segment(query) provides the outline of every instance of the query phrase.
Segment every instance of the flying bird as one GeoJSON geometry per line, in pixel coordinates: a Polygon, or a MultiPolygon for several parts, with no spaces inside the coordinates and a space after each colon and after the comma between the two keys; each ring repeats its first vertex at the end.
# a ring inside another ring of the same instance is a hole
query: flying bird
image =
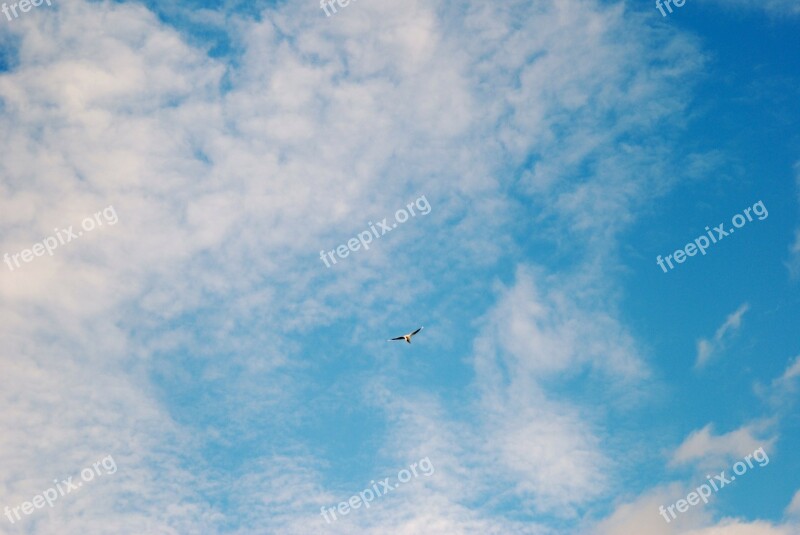
{"type": "Polygon", "coordinates": [[[411,342],[411,338],[423,329],[423,327],[421,327],[408,334],[406,334],[402,336],[386,340],[389,341],[395,341],[404,340],[408,343],[410,344],[411,342]]]}

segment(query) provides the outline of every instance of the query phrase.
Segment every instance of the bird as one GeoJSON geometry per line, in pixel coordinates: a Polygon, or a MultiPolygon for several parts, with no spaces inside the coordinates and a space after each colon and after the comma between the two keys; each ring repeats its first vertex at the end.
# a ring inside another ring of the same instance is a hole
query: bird
{"type": "Polygon", "coordinates": [[[395,341],[404,340],[408,343],[410,344],[411,342],[411,338],[423,329],[422,325],[421,327],[410,333],[399,337],[389,339],[386,341],[395,341]]]}

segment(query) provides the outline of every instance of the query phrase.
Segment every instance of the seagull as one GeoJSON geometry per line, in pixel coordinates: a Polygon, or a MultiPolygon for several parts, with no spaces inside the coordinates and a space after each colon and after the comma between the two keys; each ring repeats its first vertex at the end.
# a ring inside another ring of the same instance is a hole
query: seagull
{"type": "Polygon", "coordinates": [[[389,341],[394,341],[405,340],[406,342],[410,344],[411,342],[411,338],[424,328],[422,326],[414,331],[408,334],[398,337],[386,340],[389,341]]]}

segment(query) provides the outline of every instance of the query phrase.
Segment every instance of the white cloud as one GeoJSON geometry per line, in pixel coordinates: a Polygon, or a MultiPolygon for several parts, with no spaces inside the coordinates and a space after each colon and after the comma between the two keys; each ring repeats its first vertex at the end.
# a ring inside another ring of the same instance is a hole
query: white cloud
{"type": "Polygon", "coordinates": [[[661,486],[651,489],[632,501],[620,504],[608,517],[585,530],[586,535],[637,535],[644,533],[651,535],[795,535],[800,525],[791,520],[781,524],[759,521],[748,522],[743,520],[731,518],[724,518],[714,521],[715,503],[715,495],[711,497],[708,504],[699,503],[668,523],[664,519],[659,513],[659,507],[672,505],[678,499],[684,498],[693,488],[676,483],[666,486],[661,486]]]}
{"type": "Polygon", "coordinates": [[[704,367],[711,358],[723,350],[728,337],[732,336],[740,327],[744,313],[749,309],[749,305],[745,303],[734,312],[727,317],[725,322],[718,328],[712,339],[702,339],[697,342],[697,355],[695,367],[700,368],[704,367]]]}
{"type": "Polygon", "coordinates": [[[794,363],[791,363],[784,373],[777,381],[784,384],[790,383],[794,381],[797,377],[800,377],[800,356],[795,358],[794,363]]]}
{"type": "Polygon", "coordinates": [[[780,377],[776,377],[767,386],[760,382],[756,382],[754,386],[754,391],[763,399],[771,403],[774,407],[791,406],[794,400],[794,395],[797,391],[798,387],[798,377],[800,377],[800,355],[789,362],[786,369],[780,377]]]}
{"type": "Polygon", "coordinates": [[[789,254],[790,252],[790,258],[788,262],[787,261],[787,266],[793,276],[797,276],[800,272],[800,230],[795,231],[795,241],[790,247],[789,254]]]}
{"type": "MultiPolygon", "coordinates": [[[[800,227],[795,232],[795,242],[790,246],[789,253],[789,258],[786,263],[786,265],[789,270],[791,275],[794,277],[800,276],[800,227]]],[[[796,175],[796,185],[798,202],[800,205],[800,162],[797,162],[794,167],[796,175]]]]}
{"type": "Polygon", "coordinates": [[[800,519],[800,489],[793,497],[790,503],[787,507],[785,512],[786,516],[793,517],[800,519]]]}
{"type": "MultiPolygon", "coordinates": [[[[250,506],[243,530],[268,523],[286,532],[306,533],[311,521],[323,522],[315,505],[334,496],[306,449],[243,461],[242,471],[225,475],[198,452],[210,443],[232,448],[266,427],[280,437],[309,411],[292,396],[313,381],[302,368],[324,363],[323,351],[298,340],[310,330],[346,318],[368,329],[424,291],[425,271],[450,274],[490,264],[512,244],[495,240],[523,211],[504,193],[518,178],[570,245],[611,252],[615,233],[631,222],[637,205],[668,190],[665,169],[675,154],[652,149],[647,136],[663,139],[663,122],[678,114],[702,56],[691,39],[651,30],[622,6],[571,0],[533,6],[527,1],[459,4],[450,18],[440,16],[451,4],[360,2],[334,21],[298,2],[268,8],[258,20],[230,17],[232,46],[244,52],[230,65],[208,57],[140,5],[75,1],[33,14],[13,26],[22,43],[18,65],[0,76],[0,139],[8,156],[0,160],[3,250],[16,251],[110,203],[118,210],[120,223],[0,278],[3,387],[0,392],[4,441],[0,448],[5,503],[18,503],[101,455],[113,454],[120,471],[32,524],[31,533],[52,533],[50,521],[69,532],[211,533],[238,518],[222,505],[235,496],[250,506]],[[421,192],[430,199],[440,227],[410,224],[336,271],[323,268],[316,251],[338,243],[421,192]],[[505,162],[520,166],[531,152],[538,160],[527,175],[512,178],[505,162]],[[398,278],[372,284],[389,267],[398,278]],[[170,401],[186,397],[184,413],[170,401]],[[341,298],[360,293],[360,303],[341,298]]],[[[398,458],[432,457],[439,477],[375,511],[336,525],[336,531],[378,533],[391,524],[402,533],[516,533],[549,532],[535,523],[507,520],[492,508],[511,500],[531,514],[541,510],[568,517],[614,487],[601,416],[588,404],[560,399],[548,392],[546,383],[588,373],[615,407],[625,395],[616,385],[636,386],[648,376],[633,339],[609,307],[608,292],[588,274],[567,283],[522,269],[514,286],[505,289],[475,344],[476,389],[483,394],[469,427],[422,395],[407,404],[384,403],[390,418],[409,418],[422,433],[394,421],[398,458]],[[485,510],[466,505],[476,496],[492,498],[485,510]],[[474,487],[459,488],[466,476],[474,487]]]]}
{"type": "Polygon", "coordinates": [[[709,527],[682,532],[683,535],[794,535],[797,531],[797,526],[791,525],[777,525],[767,522],[760,521],[752,522],[747,522],[730,519],[721,521],[718,525],[709,527]]]}
{"type": "Polygon", "coordinates": [[[764,435],[772,424],[767,421],[763,421],[744,426],[731,432],[719,435],[714,435],[712,425],[709,424],[699,430],[692,432],[675,451],[670,460],[670,465],[676,466],[691,463],[697,463],[704,468],[725,468],[732,459],[740,459],[761,447],[765,448],[767,455],[769,455],[777,437],[768,438],[764,435]]]}
{"type": "MultiPolygon", "coordinates": [[[[592,377],[581,382],[590,386],[602,385],[606,407],[623,412],[631,407],[620,400],[634,392],[647,377],[647,368],[639,358],[631,338],[608,311],[608,300],[575,299],[598,285],[576,278],[588,287],[567,284],[529,268],[520,268],[513,286],[497,288],[499,300],[482,321],[474,347],[474,384],[468,388],[481,393],[480,402],[460,405],[456,413],[448,411],[442,397],[408,384],[407,374],[377,373],[355,403],[386,412],[390,425],[378,451],[384,466],[374,470],[376,476],[389,475],[406,461],[428,456],[436,467],[435,475],[406,485],[408,492],[385,497],[366,514],[351,515],[343,522],[327,527],[335,533],[350,533],[355,525],[360,533],[379,533],[388,526],[398,526],[392,533],[416,533],[425,525],[425,533],[496,533],[555,534],[538,518],[543,513],[568,520],[616,486],[616,463],[607,446],[604,415],[588,401],[562,399],[548,391],[551,384],[588,373],[592,377]],[[524,519],[510,520],[495,511],[511,503],[524,519]],[[549,357],[566,361],[555,366],[544,361],[559,341],[563,349],[549,357]]],[[[330,495],[325,504],[361,489],[356,488],[330,495]]],[[[299,533],[304,523],[299,516],[291,518],[299,533]]]]}
{"type": "Polygon", "coordinates": [[[603,378],[610,387],[608,403],[615,404],[614,384],[634,385],[648,376],[629,334],[598,303],[574,299],[583,292],[573,284],[563,284],[555,277],[545,277],[528,269],[519,269],[515,286],[504,290],[483,331],[476,341],[475,367],[478,387],[482,395],[481,409],[485,416],[486,435],[495,437],[498,446],[496,453],[504,475],[512,480],[516,494],[529,497],[535,509],[565,512],[598,496],[612,483],[607,474],[613,463],[603,452],[602,439],[596,428],[601,426],[599,415],[580,403],[562,401],[547,392],[555,381],[567,381],[588,371],[591,377],[603,378]]]}
{"type": "Polygon", "coordinates": [[[646,493],[632,501],[619,504],[607,518],[585,530],[586,535],[639,535],[643,533],[650,535],[672,535],[683,533],[685,529],[699,526],[708,525],[711,521],[711,513],[708,508],[700,507],[693,507],[668,524],[659,513],[659,508],[671,505],[678,499],[686,495],[689,491],[681,484],[676,483],[648,490],[646,493]]]}

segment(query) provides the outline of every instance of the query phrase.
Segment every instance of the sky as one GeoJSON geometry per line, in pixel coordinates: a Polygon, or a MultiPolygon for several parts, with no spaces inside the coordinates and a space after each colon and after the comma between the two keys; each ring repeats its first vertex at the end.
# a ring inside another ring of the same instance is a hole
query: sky
{"type": "Polygon", "coordinates": [[[794,0],[686,0],[683,5],[597,0],[418,1],[352,0],[347,5],[253,0],[53,1],[35,6],[14,1],[0,22],[0,534],[255,534],[796,535],[800,533],[800,339],[800,5],[794,0]],[[388,340],[425,326],[410,342],[388,340]]]}

